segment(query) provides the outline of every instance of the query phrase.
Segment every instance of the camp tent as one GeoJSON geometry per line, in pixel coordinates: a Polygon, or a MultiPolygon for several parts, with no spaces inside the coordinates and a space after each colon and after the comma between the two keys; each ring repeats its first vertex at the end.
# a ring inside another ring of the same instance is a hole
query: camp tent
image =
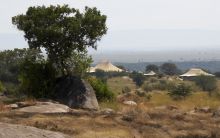
{"type": "Polygon", "coordinates": [[[155,76],[157,74],[153,71],[149,71],[151,72],[144,74],[144,76],[155,76]]]}
{"type": "Polygon", "coordinates": [[[185,73],[179,76],[182,77],[194,77],[203,75],[206,76],[213,76],[215,75],[206,72],[201,69],[197,68],[193,68],[191,69],[185,73]]]}
{"type": "Polygon", "coordinates": [[[108,61],[103,61],[101,62],[94,67],[91,67],[89,72],[91,73],[96,71],[97,70],[102,70],[106,72],[122,72],[123,70],[115,66],[111,63],[108,61]]]}

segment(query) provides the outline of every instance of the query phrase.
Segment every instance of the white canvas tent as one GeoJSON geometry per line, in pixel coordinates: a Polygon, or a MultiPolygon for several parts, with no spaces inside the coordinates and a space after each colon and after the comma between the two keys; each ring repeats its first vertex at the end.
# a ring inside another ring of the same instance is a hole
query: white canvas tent
{"type": "Polygon", "coordinates": [[[91,67],[89,71],[91,73],[96,71],[97,70],[102,70],[106,72],[122,72],[123,70],[115,66],[111,63],[108,61],[104,61],[102,62],[101,62],[94,67],[91,67]]]}
{"type": "Polygon", "coordinates": [[[179,76],[182,77],[194,77],[203,75],[206,76],[213,76],[215,75],[206,72],[201,69],[197,68],[193,68],[191,69],[187,72],[179,76]]]}
{"type": "Polygon", "coordinates": [[[144,74],[144,76],[155,76],[157,74],[153,71],[149,71],[151,72],[144,74]]]}

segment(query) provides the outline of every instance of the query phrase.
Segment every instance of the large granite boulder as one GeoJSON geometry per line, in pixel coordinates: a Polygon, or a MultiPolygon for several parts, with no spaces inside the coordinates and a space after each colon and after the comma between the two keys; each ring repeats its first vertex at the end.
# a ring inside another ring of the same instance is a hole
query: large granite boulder
{"type": "Polygon", "coordinates": [[[55,98],[60,102],[67,105],[72,108],[81,108],[85,109],[98,110],[99,108],[99,107],[95,93],[95,92],[90,84],[86,81],[74,76],[65,76],[60,78],[59,78],[56,83],[55,91],[56,95],[55,98]]]}
{"type": "Polygon", "coordinates": [[[46,130],[44,130],[33,127],[18,125],[4,123],[0,123],[0,138],[69,138],[71,137],[64,134],[58,132],[54,132],[46,130]]]}

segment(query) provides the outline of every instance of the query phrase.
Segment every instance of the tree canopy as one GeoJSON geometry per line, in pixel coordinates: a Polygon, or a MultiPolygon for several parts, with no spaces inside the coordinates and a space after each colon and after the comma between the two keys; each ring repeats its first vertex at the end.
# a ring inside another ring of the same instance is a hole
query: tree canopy
{"type": "Polygon", "coordinates": [[[159,67],[158,66],[153,64],[150,64],[146,66],[146,72],[154,71],[154,72],[158,73],[159,71],[159,67]]]}
{"type": "Polygon", "coordinates": [[[161,67],[160,67],[162,72],[167,75],[175,75],[179,73],[180,71],[174,63],[164,63],[164,65],[163,63],[161,67]]]}
{"type": "Polygon", "coordinates": [[[39,49],[43,48],[46,50],[48,57],[51,63],[55,63],[58,69],[60,69],[62,73],[67,72],[67,73],[71,72],[69,61],[72,57],[79,55],[84,55],[84,58],[87,58],[87,48],[90,47],[96,49],[97,47],[97,42],[100,41],[102,36],[107,33],[106,20],[106,16],[101,14],[101,12],[95,8],[91,8],[85,7],[84,12],[81,12],[77,9],[71,8],[67,5],[59,6],[61,5],[53,6],[52,5],[48,7],[42,6],[33,7],[29,7],[25,14],[18,15],[12,18],[12,23],[17,26],[17,28],[25,33],[24,37],[28,42],[30,49],[39,49]]]}

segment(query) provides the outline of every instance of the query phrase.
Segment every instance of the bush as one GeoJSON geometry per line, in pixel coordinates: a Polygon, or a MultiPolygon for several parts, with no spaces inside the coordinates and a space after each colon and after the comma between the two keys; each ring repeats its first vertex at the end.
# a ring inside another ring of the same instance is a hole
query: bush
{"type": "Polygon", "coordinates": [[[2,83],[0,81],[0,93],[4,92],[5,89],[2,83]]]}
{"type": "Polygon", "coordinates": [[[44,61],[36,62],[28,61],[28,60],[21,65],[21,70],[20,79],[19,79],[21,83],[20,87],[20,91],[30,97],[41,98],[50,98],[54,96],[54,91],[56,72],[54,68],[53,68],[51,64],[44,61]]]}
{"type": "Polygon", "coordinates": [[[147,82],[146,80],[142,86],[142,89],[147,92],[149,92],[155,90],[160,90],[162,91],[171,89],[176,83],[175,81],[171,81],[162,79],[158,79],[152,78],[153,79],[149,79],[147,82]]]}
{"type": "Polygon", "coordinates": [[[217,79],[216,81],[215,77],[209,76],[199,76],[194,79],[194,80],[196,84],[197,85],[201,88],[202,88],[203,91],[207,91],[209,92],[213,91],[217,89],[217,79]]]}
{"type": "Polygon", "coordinates": [[[145,79],[144,75],[140,73],[134,72],[130,74],[130,76],[134,82],[135,82],[137,86],[140,86],[144,83],[145,79]]]}
{"type": "Polygon", "coordinates": [[[131,90],[128,86],[124,86],[126,87],[122,88],[122,93],[127,93],[131,92],[131,90]]]}
{"type": "Polygon", "coordinates": [[[145,99],[145,100],[149,101],[150,100],[152,96],[149,94],[148,94],[145,92],[138,90],[135,91],[136,95],[138,95],[140,97],[144,97],[145,99]]]}
{"type": "Polygon", "coordinates": [[[108,88],[106,83],[102,82],[101,80],[94,77],[90,77],[89,79],[88,77],[88,80],[91,85],[95,91],[97,99],[99,100],[97,101],[111,101],[115,100],[115,94],[108,89],[110,88],[108,88]]]}
{"type": "Polygon", "coordinates": [[[175,99],[180,99],[185,98],[185,97],[190,95],[192,91],[191,88],[191,86],[185,83],[180,83],[178,84],[171,89],[170,90],[168,94],[175,99]]]}

